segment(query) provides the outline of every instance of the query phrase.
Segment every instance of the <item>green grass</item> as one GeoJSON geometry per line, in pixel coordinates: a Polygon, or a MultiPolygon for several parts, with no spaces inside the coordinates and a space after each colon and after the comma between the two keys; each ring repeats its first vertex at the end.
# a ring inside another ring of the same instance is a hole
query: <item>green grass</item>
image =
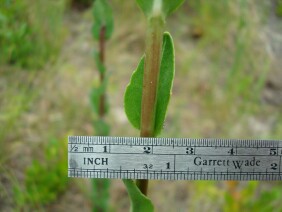
{"type": "MultiPolygon", "coordinates": [[[[188,24],[190,37],[194,27],[202,33],[197,39],[191,49],[184,49],[192,52],[185,55],[186,66],[181,68],[181,76],[186,77],[190,85],[186,86],[187,105],[197,105],[199,109],[197,115],[189,115],[184,124],[191,126],[185,126],[181,133],[176,134],[181,138],[183,133],[185,137],[211,137],[244,138],[281,139],[281,111],[261,103],[261,95],[269,68],[270,60],[264,48],[258,35],[261,31],[261,21],[265,18],[264,14],[258,14],[261,5],[256,5],[256,1],[245,1],[241,0],[231,1],[219,1],[213,2],[201,0],[202,1],[191,1],[187,2],[186,12],[177,17],[180,22],[188,24]],[[270,118],[275,116],[272,130],[263,129],[255,131],[249,120],[253,119],[255,123],[264,120],[261,127],[267,127],[270,118]],[[188,22],[186,13],[191,14],[188,22]],[[187,130],[191,136],[187,135],[187,130]]],[[[249,183],[238,189],[241,198],[236,200],[229,196],[225,187],[220,189],[218,185],[211,182],[197,182],[191,200],[192,210],[199,211],[199,203],[205,201],[204,206],[215,212],[221,208],[227,211],[237,211],[232,208],[235,204],[240,210],[257,211],[263,208],[267,211],[282,207],[277,202],[277,198],[282,196],[278,189],[273,189],[271,184],[265,185],[249,183]]]]}
{"type": "Polygon", "coordinates": [[[180,74],[188,79],[190,84],[187,88],[190,101],[200,105],[202,113],[202,120],[209,119],[215,121],[216,134],[209,136],[230,136],[235,123],[241,121],[243,115],[255,113],[260,103],[261,94],[269,67],[269,58],[263,46],[259,45],[262,41],[257,34],[260,32],[261,22],[265,14],[258,14],[261,10],[254,0],[247,2],[243,0],[229,1],[222,0],[213,2],[202,0],[199,1],[191,0],[187,4],[182,14],[177,17],[178,21],[180,22],[179,27],[186,25],[191,39],[195,29],[200,31],[201,35],[198,39],[194,41],[192,48],[183,50],[179,54],[185,55],[185,58],[178,58],[181,62],[186,61],[187,66],[181,67],[186,71],[180,74]]]}
{"type": "Polygon", "coordinates": [[[27,206],[34,208],[39,208],[56,200],[60,194],[66,190],[67,185],[68,181],[67,172],[67,146],[65,141],[61,140],[54,139],[50,139],[48,143],[44,145],[42,149],[43,153],[43,158],[41,162],[39,159],[34,159],[32,163],[26,170],[25,179],[23,189],[19,185],[15,185],[14,190],[14,196],[16,204],[19,209],[23,209],[27,206]]]}
{"type": "Polygon", "coordinates": [[[10,132],[16,125],[21,116],[30,106],[36,94],[36,90],[31,89],[37,76],[36,73],[20,73],[36,69],[42,69],[46,64],[56,60],[62,43],[63,36],[62,23],[66,1],[62,0],[57,1],[55,0],[46,1],[40,0],[29,0],[25,1],[17,0],[13,1],[9,0],[0,0],[0,60],[2,83],[1,82],[0,101],[1,108],[0,117],[0,145],[4,147],[0,149],[0,154],[3,160],[5,149],[5,142],[10,132]]]}
{"type": "Polygon", "coordinates": [[[0,116],[0,124],[1,122],[0,131],[0,147],[1,145],[0,154],[0,160],[4,160],[6,157],[6,148],[10,138],[16,135],[11,135],[11,132],[15,131],[14,127],[16,127],[18,122],[22,115],[30,106],[32,101],[35,97],[37,93],[36,90],[30,89],[34,87],[33,82],[36,76],[34,72],[27,75],[24,74],[24,72],[17,73],[14,69],[6,68],[5,67],[0,71],[2,78],[2,82],[0,86],[0,103],[1,107],[0,116]]]}
{"type": "Polygon", "coordinates": [[[6,64],[15,65],[29,69],[38,69],[43,67],[49,60],[55,60],[61,45],[62,35],[62,21],[65,5],[65,0],[52,0],[48,1],[40,0],[31,0],[25,1],[17,0],[13,1],[9,0],[0,0],[0,56],[0,64],[6,64]]]}
{"type": "Polygon", "coordinates": [[[282,17],[282,0],[277,0],[276,11],[277,16],[282,17]]]}

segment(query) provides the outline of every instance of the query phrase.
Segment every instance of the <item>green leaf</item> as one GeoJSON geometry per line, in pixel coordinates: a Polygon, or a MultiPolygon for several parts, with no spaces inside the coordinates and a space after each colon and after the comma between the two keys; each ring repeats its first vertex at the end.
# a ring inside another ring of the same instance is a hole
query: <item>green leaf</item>
{"type": "Polygon", "coordinates": [[[143,78],[144,70],[144,55],[141,59],[140,63],[138,64],[137,68],[133,73],[129,83],[126,89],[124,97],[124,107],[127,117],[130,122],[135,128],[140,129],[141,119],[141,113],[142,93],[143,78]]]}
{"type": "Polygon", "coordinates": [[[100,59],[100,54],[98,53],[100,52],[94,51],[94,57],[98,71],[101,73],[105,73],[106,69],[106,68],[103,63],[102,63],[100,59]]]}
{"type": "Polygon", "coordinates": [[[108,136],[110,133],[110,127],[104,120],[100,119],[95,121],[94,121],[93,125],[95,130],[95,134],[97,135],[104,136],[108,136]]]}
{"type": "Polygon", "coordinates": [[[144,13],[146,17],[149,17],[151,15],[153,6],[154,0],[136,0],[137,3],[141,9],[144,13]]]}
{"type": "Polygon", "coordinates": [[[7,18],[0,10],[0,24],[6,23],[7,22],[7,18]]]}
{"type": "Polygon", "coordinates": [[[167,31],[164,35],[163,46],[163,51],[160,69],[159,82],[158,86],[157,99],[156,109],[155,126],[155,135],[159,134],[161,132],[165,118],[168,105],[170,99],[173,82],[175,70],[175,62],[174,49],[173,42],[172,38],[168,32],[167,31]]]}
{"type": "Polygon", "coordinates": [[[108,179],[92,179],[92,199],[93,207],[92,205],[93,211],[109,211],[109,201],[110,193],[109,195],[110,189],[110,180],[108,179]]]}
{"type": "Polygon", "coordinates": [[[131,211],[134,212],[152,212],[154,211],[154,207],[151,201],[144,195],[141,192],[133,180],[128,179],[124,179],[123,181],[126,187],[130,198],[131,204],[131,211]]]}
{"type": "MultiPolygon", "coordinates": [[[[108,80],[107,79],[102,82],[102,84],[98,87],[92,87],[90,94],[90,101],[92,108],[93,111],[97,114],[99,113],[100,99],[101,95],[105,94],[106,89],[108,80]]],[[[106,103],[106,113],[108,110],[108,105],[106,101],[105,105],[106,103]]]]}
{"type": "MultiPolygon", "coordinates": [[[[162,56],[160,70],[157,97],[154,134],[156,135],[160,133],[162,129],[171,93],[172,86],[174,75],[175,70],[174,65],[174,49],[173,42],[172,38],[168,32],[164,33],[162,52],[162,56]]],[[[142,88],[143,86],[144,62],[144,58],[143,56],[137,68],[133,73],[130,82],[127,87],[124,98],[124,104],[125,112],[130,122],[135,128],[140,129],[141,117],[142,88]]]]}
{"type": "Polygon", "coordinates": [[[166,16],[167,16],[174,12],[178,7],[182,5],[182,3],[186,0],[163,0],[163,7],[162,9],[165,15],[166,16]]]}
{"type": "Polygon", "coordinates": [[[153,5],[160,5],[160,9],[161,9],[160,13],[164,15],[166,17],[176,10],[185,0],[136,0],[139,6],[144,13],[147,18],[153,16],[154,12],[158,12],[157,11],[153,11],[154,9],[155,8],[159,8],[153,5]]]}
{"type": "Polygon", "coordinates": [[[112,10],[110,6],[107,2],[106,0],[96,0],[93,5],[93,11],[94,23],[92,29],[92,33],[94,37],[98,40],[100,36],[100,32],[102,27],[105,27],[106,32],[105,33],[105,38],[108,39],[111,37],[113,30],[113,15],[112,10]]]}

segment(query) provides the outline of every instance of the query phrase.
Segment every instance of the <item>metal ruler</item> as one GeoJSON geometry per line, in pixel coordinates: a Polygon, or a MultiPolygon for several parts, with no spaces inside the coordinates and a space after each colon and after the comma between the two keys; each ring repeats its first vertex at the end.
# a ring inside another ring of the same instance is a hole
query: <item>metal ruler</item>
{"type": "Polygon", "coordinates": [[[115,137],[84,136],[69,136],[68,141],[68,177],[91,178],[134,179],[176,180],[282,180],[282,165],[281,161],[282,151],[282,141],[275,140],[211,139],[170,138],[115,137]]]}

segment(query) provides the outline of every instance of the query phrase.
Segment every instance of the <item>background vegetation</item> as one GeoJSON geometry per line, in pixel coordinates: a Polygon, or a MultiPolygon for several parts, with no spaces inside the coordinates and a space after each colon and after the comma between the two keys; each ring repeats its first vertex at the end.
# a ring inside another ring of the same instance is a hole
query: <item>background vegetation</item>
{"type": "MultiPolygon", "coordinates": [[[[66,143],[67,135],[93,135],[97,133],[91,124],[98,117],[92,113],[89,95],[92,86],[99,83],[99,74],[91,53],[99,48],[90,34],[93,21],[90,1],[40,0],[0,0],[0,160],[0,211],[22,210],[27,211],[91,211],[91,188],[89,180],[66,179],[66,143]]],[[[282,97],[280,61],[281,56],[281,1],[235,0],[221,0],[212,2],[207,0],[189,0],[168,20],[167,27],[173,36],[176,50],[176,73],[173,92],[162,137],[202,137],[282,139],[282,97]]],[[[281,182],[241,182],[233,189],[224,182],[184,182],[153,181],[149,193],[158,211],[265,211],[282,210],[281,182]]],[[[144,17],[134,1],[128,1],[121,5],[119,0],[111,0],[116,27],[112,38],[107,44],[107,57],[106,62],[109,75],[108,97],[110,109],[105,121],[111,125],[111,136],[138,136],[138,131],[133,129],[128,122],[123,111],[123,93],[138,60],[144,51],[145,23],[144,17]]],[[[111,184],[110,211],[123,211],[128,209],[129,203],[126,191],[120,180],[113,180],[111,184]]]]}

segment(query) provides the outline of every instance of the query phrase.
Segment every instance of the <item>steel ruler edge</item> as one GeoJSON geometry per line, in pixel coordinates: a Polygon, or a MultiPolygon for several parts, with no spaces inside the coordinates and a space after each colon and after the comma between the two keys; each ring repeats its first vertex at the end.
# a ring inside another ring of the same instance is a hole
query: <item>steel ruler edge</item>
{"type": "Polygon", "coordinates": [[[171,180],[255,180],[263,181],[282,180],[282,165],[281,161],[282,151],[282,140],[276,140],[229,139],[218,139],[168,138],[152,138],[130,137],[78,136],[68,136],[68,177],[89,178],[130,179],[171,180]]]}

